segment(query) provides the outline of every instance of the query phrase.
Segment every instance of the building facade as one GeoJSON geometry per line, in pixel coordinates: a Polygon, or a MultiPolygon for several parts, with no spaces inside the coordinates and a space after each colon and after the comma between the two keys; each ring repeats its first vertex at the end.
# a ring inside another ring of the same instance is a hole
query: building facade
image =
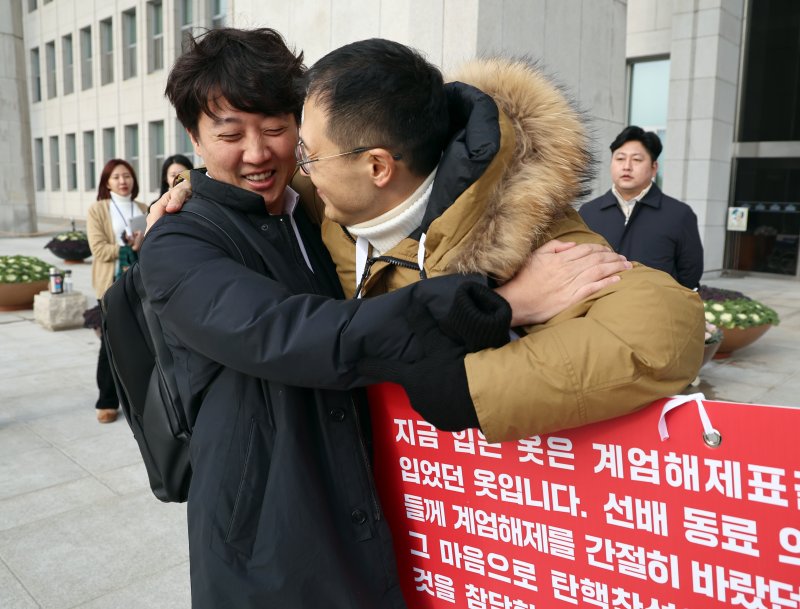
{"type": "Polygon", "coordinates": [[[282,2],[269,0],[8,0],[0,4],[0,44],[3,54],[0,124],[5,142],[0,165],[0,235],[35,230],[37,217],[47,220],[82,220],[95,196],[99,171],[107,158],[125,157],[137,170],[143,202],[157,197],[161,161],[173,152],[193,155],[191,144],[163,94],[167,75],[187,35],[220,26],[276,28],[297,50],[303,49],[308,65],[338,45],[373,36],[392,38],[420,49],[446,73],[471,57],[501,53],[534,57],[572,95],[590,120],[599,166],[593,196],[609,188],[607,146],[624,124],[637,124],[659,132],[665,143],[658,180],[667,193],[689,203],[697,214],[704,243],[707,273],[734,270],[797,277],[800,219],[800,3],[795,0],[458,0],[346,0],[282,2]],[[735,208],[739,223],[728,228],[735,208]]]}
{"type": "MultiPolygon", "coordinates": [[[[510,53],[539,59],[546,70],[569,90],[593,121],[592,127],[600,143],[620,129],[624,120],[626,3],[620,0],[605,0],[599,3],[580,0],[347,0],[283,2],[264,0],[4,0],[19,13],[18,86],[27,96],[16,127],[28,152],[13,154],[22,160],[17,167],[0,166],[2,179],[28,185],[0,202],[3,232],[25,232],[38,217],[44,220],[82,220],[97,191],[96,181],[106,159],[122,157],[135,166],[140,184],[140,200],[147,202],[157,197],[160,166],[165,157],[178,152],[191,155],[191,145],[163,93],[167,75],[186,34],[224,25],[239,27],[272,27],[283,33],[289,44],[304,51],[307,66],[336,46],[368,37],[388,37],[418,48],[446,72],[463,61],[481,54],[510,53]],[[27,224],[6,210],[13,198],[14,210],[27,212],[27,224]]],[[[598,144],[596,152],[608,161],[606,148],[598,144]]]]}

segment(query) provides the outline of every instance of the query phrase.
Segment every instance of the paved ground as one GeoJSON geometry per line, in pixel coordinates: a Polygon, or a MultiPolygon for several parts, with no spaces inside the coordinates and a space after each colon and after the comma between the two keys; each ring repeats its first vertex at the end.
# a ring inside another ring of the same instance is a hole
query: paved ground
{"type": "MultiPolygon", "coordinates": [[[[49,332],[34,323],[32,311],[0,313],[0,609],[165,609],[190,607],[184,506],[159,503],[150,492],[137,449],[125,420],[108,425],[99,425],[94,418],[95,385],[94,380],[98,341],[92,331],[83,329],[49,332]]],[[[702,370],[700,389],[709,399],[800,406],[800,281],[755,278],[717,278],[704,283],[741,290],[775,308],[784,320],[755,344],[722,362],[712,362],[702,370]]],[[[0,254],[33,254],[53,264],[61,262],[43,248],[49,237],[0,239],[0,254]]],[[[93,300],[89,264],[71,265],[76,288],[93,300]]]]}

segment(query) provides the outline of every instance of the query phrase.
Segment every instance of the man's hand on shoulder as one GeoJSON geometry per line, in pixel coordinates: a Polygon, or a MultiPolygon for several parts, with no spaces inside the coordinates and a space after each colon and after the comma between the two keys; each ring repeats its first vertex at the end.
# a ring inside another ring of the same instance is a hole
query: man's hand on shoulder
{"type": "Polygon", "coordinates": [[[504,297],[513,308],[512,326],[519,326],[544,323],[564,310],[621,279],[618,273],[633,267],[625,257],[615,253],[604,246],[596,244],[579,244],[552,240],[533,252],[527,262],[509,282],[497,288],[497,293],[504,297]]]}
{"type": "Polygon", "coordinates": [[[191,186],[189,181],[183,181],[174,186],[149,207],[147,218],[147,224],[145,234],[155,223],[159,219],[166,214],[178,212],[182,207],[185,202],[192,194],[191,186]]]}

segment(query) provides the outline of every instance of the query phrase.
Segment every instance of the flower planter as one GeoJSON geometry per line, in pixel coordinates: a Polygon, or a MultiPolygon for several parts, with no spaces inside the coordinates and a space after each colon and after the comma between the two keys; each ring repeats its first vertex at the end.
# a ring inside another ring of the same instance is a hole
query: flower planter
{"type": "Polygon", "coordinates": [[[750,345],[766,333],[772,324],[763,324],[758,326],[754,326],[747,328],[722,328],[723,338],[714,359],[721,359],[729,357],[732,352],[750,345]]]}
{"type": "Polygon", "coordinates": [[[67,263],[81,263],[92,254],[89,246],[88,241],[82,240],[70,240],[60,241],[54,238],[44,247],[52,252],[56,256],[62,259],[67,263]]]}
{"type": "Polygon", "coordinates": [[[28,309],[32,309],[33,305],[34,296],[40,292],[48,288],[48,280],[40,280],[40,281],[17,283],[0,283],[0,311],[10,311],[28,309]]]}
{"type": "Polygon", "coordinates": [[[701,366],[705,366],[708,362],[712,360],[719,349],[722,341],[718,341],[714,343],[710,343],[705,344],[704,349],[704,353],[701,366]]]}

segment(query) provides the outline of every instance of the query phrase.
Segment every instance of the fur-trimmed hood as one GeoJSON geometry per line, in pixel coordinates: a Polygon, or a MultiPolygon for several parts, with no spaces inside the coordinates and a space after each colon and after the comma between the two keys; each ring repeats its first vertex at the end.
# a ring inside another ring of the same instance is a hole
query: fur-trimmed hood
{"type": "MultiPolygon", "coordinates": [[[[502,283],[510,279],[525,262],[532,251],[551,238],[564,234],[569,240],[574,230],[589,232],[572,206],[584,193],[593,167],[583,118],[566,96],[528,60],[498,59],[474,59],[455,74],[456,80],[445,85],[450,115],[450,140],[440,159],[425,215],[419,228],[385,254],[375,259],[363,283],[363,294],[385,293],[419,279],[419,243],[425,233],[424,267],[426,276],[478,272],[502,283]]],[[[335,261],[339,277],[348,294],[357,283],[353,240],[338,224],[322,222],[323,237],[335,261]]]]}
{"type": "MultiPolygon", "coordinates": [[[[567,96],[530,61],[496,58],[472,60],[453,74],[453,80],[471,85],[492,97],[500,112],[500,122],[507,120],[513,130],[513,152],[497,155],[503,157],[502,175],[482,202],[473,198],[468,204],[485,206],[472,229],[459,244],[457,253],[447,266],[460,272],[481,272],[502,281],[509,279],[524,262],[531,251],[548,240],[551,228],[578,199],[586,194],[587,184],[592,176],[593,162],[584,118],[567,96]]],[[[502,141],[501,148],[509,148],[509,142],[502,141]]]]}

